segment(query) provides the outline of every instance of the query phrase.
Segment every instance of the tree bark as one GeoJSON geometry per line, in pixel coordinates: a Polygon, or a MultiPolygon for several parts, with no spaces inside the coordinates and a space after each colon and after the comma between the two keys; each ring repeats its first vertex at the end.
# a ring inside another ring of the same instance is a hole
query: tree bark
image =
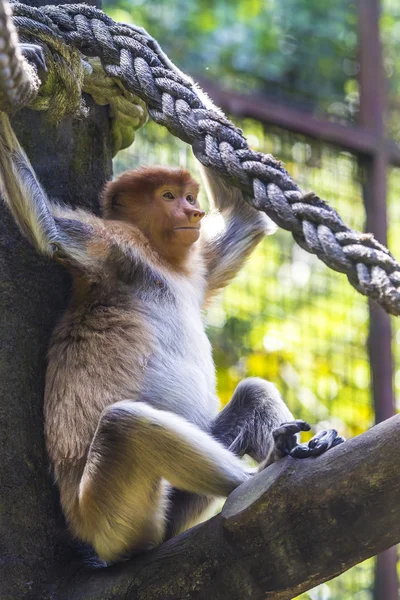
{"type": "MultiPolygon", "coordinates": [[[[65,528],[58,506],[57,494],[52,484],[44,445],[42,407],[47,348],[52,329],[67,304],[69,291],[69,278],[61,269],[39,256],[22,237],[6,208],[0,200],[0,429],[1,449],[0,474],[0,600],[44,599],[53,598],[55,565],[68,562],[69,545],[66,540],[65,528]]],[[[107,107],[97,107],[89,97],[90,118],[79,121],[66,117],[58,128],[48,123],[45,114],[24,110],[12,119],[12,124],[42,183],[50,196],[74,205],[79,204],[97,212],[99,192],[105,180],[111,178],[112,160],[107,107]]]]}
{"type": "MultiPolygon", "coordinates": [[[[70,547],[58,503],[57,494],[50,477],[44,443],[42,406],[47,347],[52,329],[67,304],[70,284],[68,276],[59,268],[38,255],[22,237],[5,206],[0,200],[0,436],[1,444],[0,485],[0,600],[44,600],[52,598],[56,582],[57,565],[68,563],[70,547]]],[[[90,112],[88,119],[78,121],[66,117],[58,128],[49,123],[45,114],[23,109],[12,120],[13,126],[41,181],[49,195],[73,205],[79,205],[98,211],[98,195],[104,181],[110,178],[112,171],[112,158],[107,107],[97,107],[91,99],[86,98],[90,112]]],[[[30,0],[29,4],[38,6],[44,3],[39,0],[30,0]]],[[[91,0],[90,4],[100,5],[100,0],[91,0]]]]}

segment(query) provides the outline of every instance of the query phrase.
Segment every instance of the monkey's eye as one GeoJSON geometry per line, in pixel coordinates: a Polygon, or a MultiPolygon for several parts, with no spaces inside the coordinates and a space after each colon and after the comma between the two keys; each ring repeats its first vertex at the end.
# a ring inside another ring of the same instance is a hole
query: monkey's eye
{"type": "Polygon", "coordinates": [[[175,196],[170,192],[168,191],[162,194],[162,196],[166,199],[171,200],[175,198],[175,196]]]}
{"type": "Polygon", "coordinates": [[[186,197],[186,199],[190,204],[194,204],[195,203],[195,199],[193,195],[192,194],[188,194],[186,197]]]}

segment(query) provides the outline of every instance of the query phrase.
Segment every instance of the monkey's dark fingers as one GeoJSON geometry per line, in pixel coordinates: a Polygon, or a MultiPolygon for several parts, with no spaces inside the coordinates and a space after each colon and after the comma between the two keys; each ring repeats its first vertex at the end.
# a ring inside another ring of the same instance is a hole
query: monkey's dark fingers
{"type": "Polygon", "coordinates": [[[329,449],[338,435],[336,430],[333,429],[331,430],[321,432],[312,438],[309,443],[309,448],[310,446],[312,456],[317,456],[323,453],[329,449]]]}
{"type": "Polygon", "coordinates": [[[29,62],[33,63],[38,70],[42,70],[47,71],[47,68],[45,60],[45,56],[42,47],[36,44],[26,43],[20,43],[20,48],[23,55],[29,62]]]}
{"type": "Polygon", "coordinates": [[[298,445],[291,450],[290,456],[294,458],[303,458],[319,456],[331,448],[343,443],[345,440],[342,436],[338,436],[336,430],[332,429],[327,431],[321,431],[306,444],[298,445]]]}
{"type": "Polygon", "coordinates": [[[327,434],[327,431],[325,429],[314,436],[313,437],[310,441],[309,439],[308,446],[311,448],[313,448],[317,446],[319,441],[327,434]]]}
{"type": "Polygon", "coordinates": [[[346,441],[346,440],[347,439],[342,436],[337,436],[333,442],[331,448],[335,447],[341,444],[346,441]]]}
{"type": "Polygon", "coordinates": [[[275,444],[275,453],[277,457],[282,457],[289,454],[297,444],[297,439],[296,434],[302,431],[306,431],[310,429],[310,425],[304,421],[300,420],[296,420],[296,421],[284,423],[272,432],[275,444]]]}
{"type": "Polygon", "coordinates": [[[279,427],[273,430],[273,436],[275,440],[281,436],[293,435],[302,431],[308,431],[311,429],[310,425],[306,422],[302,420],[294,420],[296,421],[282,423],[279,427]]]}
{"type": "Polygon", "coordinates": [[[294,458],[306,458],[312,456],[311,453],[311,449],[310,449],[308,444],[306,443],[302,443],[304,444],[299,444],[294,447],[290,452],[290,456],[294,458]]]}

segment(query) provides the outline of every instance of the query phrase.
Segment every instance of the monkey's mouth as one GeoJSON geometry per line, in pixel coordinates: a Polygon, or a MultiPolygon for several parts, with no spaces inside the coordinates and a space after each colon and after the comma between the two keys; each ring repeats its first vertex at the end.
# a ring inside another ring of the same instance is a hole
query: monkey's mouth
{"type": "Polygon", "coordinates": [[[191,227],[187,226],[185,227],[178,227],[174,229],[177,230],[194,230],[198,231],[200,230],[200,226],[191,227]]]}

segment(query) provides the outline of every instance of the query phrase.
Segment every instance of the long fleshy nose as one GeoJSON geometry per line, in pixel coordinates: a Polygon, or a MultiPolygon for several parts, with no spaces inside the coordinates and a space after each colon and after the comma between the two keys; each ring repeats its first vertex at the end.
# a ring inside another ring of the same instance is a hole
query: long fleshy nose
{"type": "Polygon", "coordinates": [[[205,212],[198,208],[190,206],[184,206],[184,211],[190,223],[195,224],[199,223],[201,219],[205,216],[205,212]]]}

